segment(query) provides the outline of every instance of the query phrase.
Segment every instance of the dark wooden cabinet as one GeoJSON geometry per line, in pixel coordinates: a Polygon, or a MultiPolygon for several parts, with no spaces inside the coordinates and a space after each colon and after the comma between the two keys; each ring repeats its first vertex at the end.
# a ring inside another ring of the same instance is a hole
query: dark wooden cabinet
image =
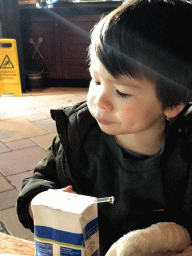
{"type": "Polygon", "coordinates": [[[90,31],[99,19],[99,15],[83,15],[85,16],[65,17],[68,23],[66,25],[64,22],[60,23],[60,30],[61,46],[62,66],[63,70],[62,71],[63,75],[62,78],[67,79],[90,79],[88,68],[89,68],[87,54],[88,56],[88,48],[90,44],[90,31]]]}
{"type": "Polygon", "coordinates": [[[62,78],[61,48],[60,39],[59,23],[53,19],[48,19],[40,17],[35,17],[31,16],[28,22],[22,23],[22,28],[24,56],[24,61],[26,70],[44,70],[47,77],[56,78],[62,78]]]}
{"type": "Polygon", "coordinates": [[[104,8],[91,5],[75,4],[73,3],[68,5],[64,8],[41,9],[33,8],[21,8],[21,28],[23,40],[24,60],[26,70],[35,70],[39,69],[44,70],[46,77],[50,78],[73,79],[84,79],[89,80],[90,78],[88,67],[88,60],[87,55],[90,42],[90,31],[99,20],[101,15],[107,10],[109,11],[115,8],[117,6],[106,7],[104,8]]]}

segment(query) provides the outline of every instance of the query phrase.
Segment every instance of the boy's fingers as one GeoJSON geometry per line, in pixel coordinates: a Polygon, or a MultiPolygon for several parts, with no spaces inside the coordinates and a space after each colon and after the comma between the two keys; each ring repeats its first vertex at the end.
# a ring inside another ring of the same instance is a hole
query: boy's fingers
{"type": "Polygon", "coordinates": [[[64,188],[60,189],[61,190],[65,192],[72,193],[77,193],[75,192],[74,192],[72,186],[70,185],[64,188]]]}

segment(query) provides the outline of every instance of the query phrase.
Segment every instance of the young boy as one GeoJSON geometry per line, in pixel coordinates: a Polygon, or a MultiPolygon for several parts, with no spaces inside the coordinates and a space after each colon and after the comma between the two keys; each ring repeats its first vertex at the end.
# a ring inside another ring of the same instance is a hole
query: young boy
{"type": "Polygon", "coordinates": [[[33,176],[24,180],[17,204],[18,216],[23,225],[33,231],[33,223],[30,203],[33,197],[39,193],[50,188],[59,189],[67,187],[64,191],[74,191],[78,193],[98,197],[115,196],[115,205],[99,204],[99,226],[101,255],[105,255],[110,246],[125,234],[133,230],[146,228],[152,224],[160,222],[174,222],[186,228],[192,236],[192,166],[191,111],[189,103],[191,97],[190,88],[192,88],[192,40],[190,27],[192,23],[192,6],[188,3],[183,1],[143,0],[131,0],[121,6],[105,17],[98,23],[93,31],[90,49],[90,71],[92,78],[88,94],[87,101],[61,110],[51,110],[51,116],[56,122],[58,134],[54,139],[47,152],[47,156],[36,166],[33,176]]]}

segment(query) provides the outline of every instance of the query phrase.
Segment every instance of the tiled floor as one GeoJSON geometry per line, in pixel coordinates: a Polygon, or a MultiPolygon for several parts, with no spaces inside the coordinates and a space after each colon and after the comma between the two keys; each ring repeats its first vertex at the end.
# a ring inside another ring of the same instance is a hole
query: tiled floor
{"type": "Polygon", "coordinates": [[[33,235],[30,231],[25,229],[20,223],[17,217],[15,206],[16,200],[19,192],[21,181],[32,174],[35,166],[46,154],[46,150],[56,133],[55,123],[50,116],[50,109],[56,109],[74,104],[81,101],[86,100],[87,90],[86,88],[49,88],[43,90],[23,93],[22,97],[16,97],[11,94],[3,95],[0,99],[0,220],[2,229],[7,230],[13,236],[33,241],[33,235]]]}

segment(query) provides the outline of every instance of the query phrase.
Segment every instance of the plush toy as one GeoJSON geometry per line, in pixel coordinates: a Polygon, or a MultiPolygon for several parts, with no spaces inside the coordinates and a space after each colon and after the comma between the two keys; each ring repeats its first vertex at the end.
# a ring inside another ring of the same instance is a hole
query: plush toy
{"type": "Polygon", "coordinates": [[[163,223],[158,223],[151,226],[145,229],[137,230],[130,232],[122,237],[115,243],[111,247],[105,256],[192,256],[192,252],[191,239],[189,234],[187,230],[183,227],[175,223],[165,222],[163,223]]]}

